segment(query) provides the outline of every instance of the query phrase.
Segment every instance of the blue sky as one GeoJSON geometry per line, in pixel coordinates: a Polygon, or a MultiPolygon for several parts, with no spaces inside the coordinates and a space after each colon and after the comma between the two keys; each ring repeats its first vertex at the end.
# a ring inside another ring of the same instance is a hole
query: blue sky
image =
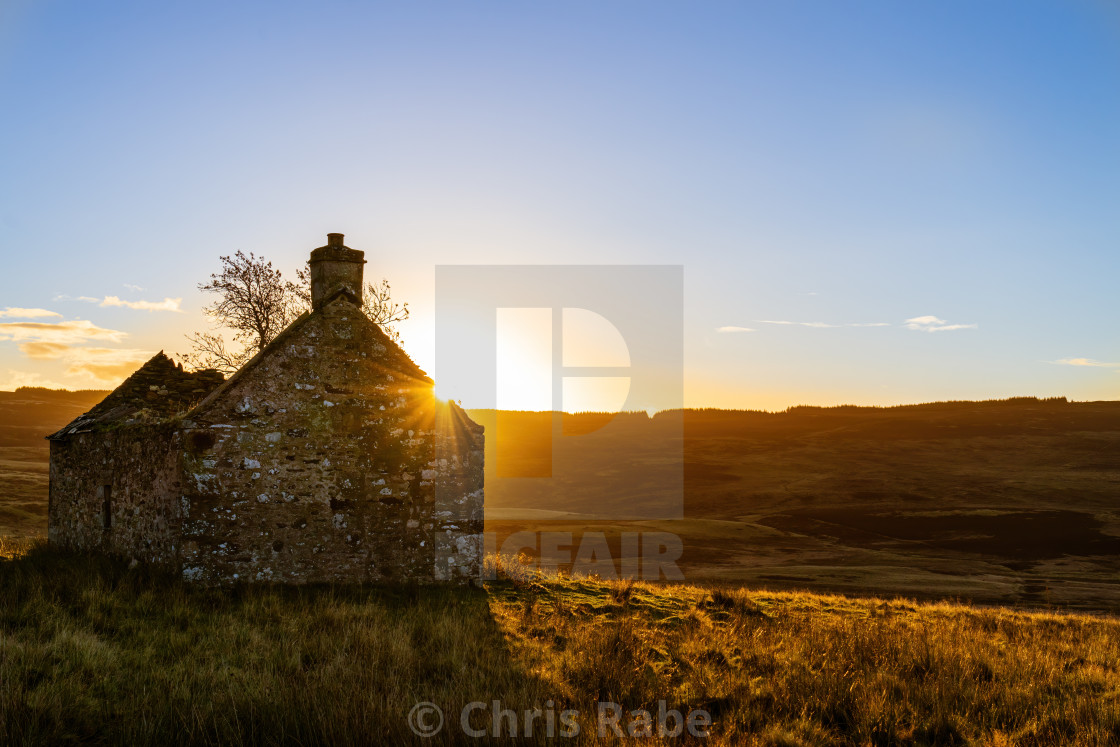
{"type": "Polygon", "coordinates": [[[333,230],[367,253],[367,274],[388,278],[414,315],[402,328],[405,347],[431,371],[434,267],[439,264],[669,263],[685,267],[686,404],[779,409],[792,404],[876,404],[1031,395],[1114,400],[1120,391],[1117,283],[1120,271],[1120,8],[1114,2],[858,2],[232,3],[22,2],[0,8],[0,243],[0,385],[111,386],[151,352],[185,350],[184,333],[206,326],[196,285],[217,269],[217,257],[240,249],[265,255],[289,273],[333,230]]]}

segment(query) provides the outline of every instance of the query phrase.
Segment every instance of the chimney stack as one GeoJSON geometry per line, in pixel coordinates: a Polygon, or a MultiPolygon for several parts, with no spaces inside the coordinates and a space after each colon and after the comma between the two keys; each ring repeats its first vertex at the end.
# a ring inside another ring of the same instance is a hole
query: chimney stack
{"type": "Polygon", "coordinates": [[[343,246],[344,235],[340,233],[327,233],[327,246],[320,247],[312,251],[310,257],[310,268],[312,308],[318,310],[325,302],[342,292],[355,305],[360,306],[362,301],[364,252],[343,246]]]}

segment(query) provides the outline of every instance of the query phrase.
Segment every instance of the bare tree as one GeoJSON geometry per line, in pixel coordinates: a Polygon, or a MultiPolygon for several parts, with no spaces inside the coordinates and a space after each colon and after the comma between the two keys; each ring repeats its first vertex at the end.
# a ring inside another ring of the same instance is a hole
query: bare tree
{"type": "MultiPolygon", "coordinates": [[[[189,366],[196,369],[214,368],[228,375],[236,371],[300,315],[311,308],[310,273],[306,265],[296,273],[296,282],[286,281],[267,259],[238,251],[234,256],[221,256],[221,271],[210,276],[209,282],[198,284],[199,290],[217,295],[216,301],[203,308],[214,324],[214,330],[187,335],[193,351],[178,356],[189,366]],[[220,328],[232,331],[233,344],[228,344],[220,328]]],[[[363,290],[362,310],[395,341],[400,342],[400,335],[395,325],[409,317],[408,304],[392,301],[389,282],[383,279],[379,285],[368,283],[363,290]]]]}
{"type": "Polygon", "coordinates": [[[189,367],[196,370],[207,369],[215,369],[228,376],[245,364],[255,352],[250,348],[244,347],[239,350],[228,348],[223,336],[216,332],[198,332],[186,336],[192,347],[191,352],[175,354],[189,367]]]}
{"type": "Polygon", "coordinates": [[[399,343],[401,339],[397,324],[409,318],[408,302],[399,303],[392,300],[390,283],[383,278],[378,286],[367,282],[363,290],[362,309],[369,319],[379,325],[393,341],[399,343]]]}
{"type": "Polygon", "coordinates": [[[248,256],[240,250],[232,256],[220,256],[221,271],[211,275],[209,281],[198,285],[199,290],[216,295],[216,300],[203,309],[216,326],[231,330],[235,346],[228,347],[224,336],[218,331],[196,333],[187,337],[193,348],[192,352],[182,356],[185,362],[196,368],[214,368],[228,375],[239,368],[257,352],[267,346],[301,311],[302,304],[295,285],[283,279],[281,271],[274,269],[271,262],[250,252],[248,256]]]}

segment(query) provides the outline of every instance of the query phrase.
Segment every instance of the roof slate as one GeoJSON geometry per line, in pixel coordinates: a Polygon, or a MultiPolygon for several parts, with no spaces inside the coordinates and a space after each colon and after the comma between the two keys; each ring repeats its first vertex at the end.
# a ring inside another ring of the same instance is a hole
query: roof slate
{"type": "Polygon", "coordinates": [[[113,426],[160,422],[184,413],[223,383],[224,375],[214,370],[188,372],[160,351],[93,408],[47,438],[51,440],[64,440],[74,434],[105,429],[113,426]]]}

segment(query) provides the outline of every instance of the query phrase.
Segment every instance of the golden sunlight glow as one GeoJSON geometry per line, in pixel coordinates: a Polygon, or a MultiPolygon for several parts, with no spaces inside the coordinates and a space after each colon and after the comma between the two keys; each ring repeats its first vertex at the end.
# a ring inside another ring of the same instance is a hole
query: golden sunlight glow
{"type": "MultiPolygon", "coordinates": [[[[553,310],[546,308],[502,308],[497,310],[496,324],[497,340],[496,351],[497,363],[496,404],[498,409],[544,411],[553,409],[554,376],[564,376],[560,383],[563,410],[570,412],[591,411],[615,412],[624,408],[630,386],[630,378],[623,376],[566,376],[553,365],[553,310]]],[[[630,354],[618,330],[601,316],[588,310],[564,308],[563,312],[562,357],[565,366],[601,367],[628,367],[630,354]]]]}
{"type": "Polygon", "coordinates": [[[496,405],[498,409],[546,411],[552,409],[552,310],[547,308],[499,308],[496,319],[496,356],[497,360],[496,405]]]}

